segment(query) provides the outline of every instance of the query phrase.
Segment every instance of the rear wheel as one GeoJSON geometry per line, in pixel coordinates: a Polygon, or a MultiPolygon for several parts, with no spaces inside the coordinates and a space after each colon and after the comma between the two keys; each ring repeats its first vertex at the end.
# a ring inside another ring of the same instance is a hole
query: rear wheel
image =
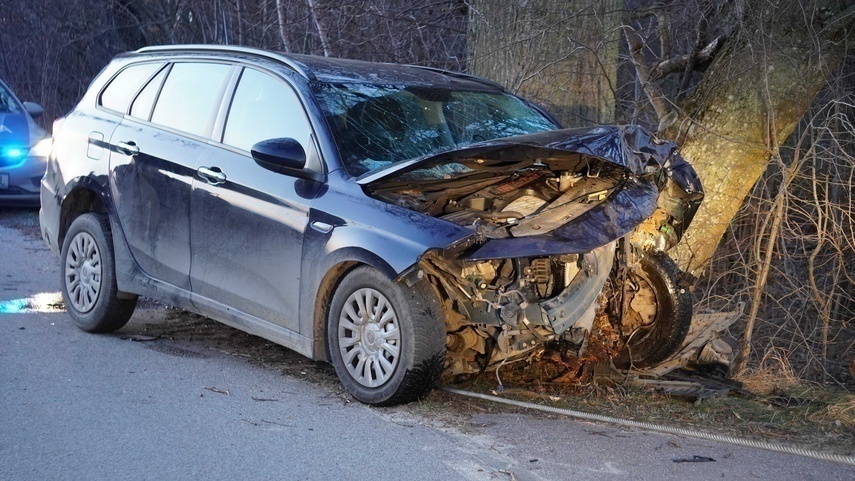
{"type": "Polygon", "coordinates": [[[71,225],[64,240],[61,255],[61,289],[67,311],[80,329],[90,332],[101,333],[114,331],[124,326],[132,315],[137,301],[136,295],[130,299],[119,299],[116,281],[115,267],[110,226],[106,216],[102,214],[86,213],[76,218],[71,225]]]}
{"type": "Polygon", "coordinates": [[[345,387],[357,400],[368,404],[385,406],[409,402],[423,398],[436,386],[444,368],[445,354],[445,327],[439,302],[430,286],[424,280],[406,289],[371,267],[365,266],[353,270],[341,281],[333,297],[327,325],[327,339],[330,355],[338,376],[345,387]]]}
{"type": "Polygon", "coordinates": [[[663,252],[654,252],[645,255],[634,270],[628,274],[628,287],[624,291],[629,298],[624,304],[626,308],[620,323],[622,341],[619,353],[613,360],[615,366],[622,369],[650,367],[666,359],[677,351],[685,340],[691,323],[692,313],[692,294],[686,289],[678,286],[678,276],[682,273],[672,259],[663,252]]]}

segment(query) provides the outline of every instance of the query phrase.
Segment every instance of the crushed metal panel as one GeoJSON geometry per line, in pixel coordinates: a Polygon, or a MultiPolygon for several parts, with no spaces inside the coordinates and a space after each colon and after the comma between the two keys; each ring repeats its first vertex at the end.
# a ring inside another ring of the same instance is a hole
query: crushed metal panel
{"type": "Polygon", "coordinates": [[[689,362],[702,354],[707,344],[713,340],[714,336],[730,327],[742,316],[744,309],[744,303],[740,303],[737,311],[699,314],[695,315],[685,342],[678,352],[665,361],[654,367],[638,371],[630,371],[634,374],[658,377],[685,366],[689,362]]]}

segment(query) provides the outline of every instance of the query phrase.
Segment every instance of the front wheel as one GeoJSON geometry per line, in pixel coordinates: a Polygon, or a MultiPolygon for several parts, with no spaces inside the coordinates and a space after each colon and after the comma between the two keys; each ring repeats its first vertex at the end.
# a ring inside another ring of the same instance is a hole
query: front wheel
{"type": "Polygon", "coordinates": [[[692,297],[690,291],[677,285],[681,271],[670,257],[662,252],[653,252],[645,255],[640,261],[636,269],[629,272],[623,291],[629,297],[624,303],[625,309],[618,326],[621,331],[621,344],[619,353],[613,360],[615,366],[622,369],[650,367],[665,360],[679,349],[686,337],[692,320],[692,297]]]}
{"type": "Polygon", "coordinates": [[[333,296],[327,322],[327,340],[330,356],[338,376],[349,393],[362,403],[385,406],[410,402],[423,398],[436,386],[444,368],[445,356],[445,327],[441,307],[433,290],[424,280],[406,289],[371,267],[362,266],[348,273],[338,286],[333,296]]]}
{"type": "Polygon", "coordinates": [[[76,218],[72,223],[65,237],[61,253],[61,289],[66,309],[80,329],[96,333],[112,332],[124,326],[131,316],[135,308],[137,300],[136,296],[129,299],[119,299],[116,281],[115,267],[110,226],[105,214],[85,213],[76,218]]]}

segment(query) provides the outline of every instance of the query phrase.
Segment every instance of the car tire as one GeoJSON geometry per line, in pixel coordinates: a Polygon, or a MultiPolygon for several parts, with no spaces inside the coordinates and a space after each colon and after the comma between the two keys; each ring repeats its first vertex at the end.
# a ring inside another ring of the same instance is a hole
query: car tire
{"type": "Polygon", "coordinates": [[[676,352],[684,342],[692,320],[692,297],[690,291],[679,286],[678,282],[681,272],[673,260],[665,253],[659,251],[646,254],[640,261],[637,269],[629,275],[635,284],[651,290],[656,303],[655,314],[653,322],[634,331],[622,341],[619,353],[613,360],[615,367],[622,369],[650,367],[663,361],[676,352]]]}
{"type": "Polygon", "coordinates": [[[67,311],[79,328],[87,332],[100,333],[112,332],[124,326],[131,316],[136,306],[137,296],[121,300],[118,296],[112,238],[109,221],[104,214],[86,213],[76,218],[72,223],[65,237],[61,252],[61,289],[67,311]]]}
{"type": "Polygon", "coordinates": [[[440,304],[434,291],[426,281],[420,281],[410,287],[405,287],[389,279],[380,272],[368,266],[361,266],[348,273],[336,288],[327,319],[327,343],[331,360],[340,379],[347,391],[360,402],[378,406],[387,406],[411,402],[425,397],[438,383],[445,364],[445,325],[440,304]]]}

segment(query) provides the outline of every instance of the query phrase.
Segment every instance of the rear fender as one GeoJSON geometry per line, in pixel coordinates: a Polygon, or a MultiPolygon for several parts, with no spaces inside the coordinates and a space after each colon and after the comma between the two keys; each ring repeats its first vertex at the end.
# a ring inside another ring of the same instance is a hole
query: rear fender
{"type": "Polygon", "coordinates": [[[74,218],[83,213],[88,212],[108,213],[108,208],[111,204],[109,192],[104,185],[92,178],[82,176],[71,180],[65,186],[66,193],[62,198],[60,205],[60,210],[57,240],[57,247],[61,248],[66,233],[74,218]]]}

